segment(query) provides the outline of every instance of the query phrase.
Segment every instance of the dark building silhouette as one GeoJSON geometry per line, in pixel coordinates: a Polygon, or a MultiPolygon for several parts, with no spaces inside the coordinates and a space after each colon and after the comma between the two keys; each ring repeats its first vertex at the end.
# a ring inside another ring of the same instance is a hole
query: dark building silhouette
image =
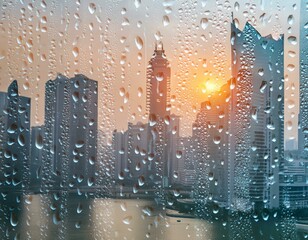
{"type": "Polygon", "coordinates": [[[18,85],[16,80],[9,85],[7,93],[0,92],[0,171],[0,182],[1,180],[0,188],[9,189],[27,189],[29,186],[29,161],[30,139],[30,98],[19,96],[18,91],[18,85]]]}
{"type": "Polygon", "coordinates": [[[95,179],[95,168],[97,156],[97,104],[98,100],[97,93],[97,82],[86,77],[80,74],[70,79],[62,75],[58,75],[55,80],[49,80],[46,84],[45,107],[44,149],[43,160],[43,178],[44,186],[50,184],[50,187],[59,188],[70,188],[89,187],[93,186],[95,179]]]}

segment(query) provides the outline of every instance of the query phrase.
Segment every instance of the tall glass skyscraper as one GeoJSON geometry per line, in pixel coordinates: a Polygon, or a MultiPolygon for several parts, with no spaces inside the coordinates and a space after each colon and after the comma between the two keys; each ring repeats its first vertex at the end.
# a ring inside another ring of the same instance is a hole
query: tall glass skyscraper
{"type": "Polygon", "coordinates": [[[272,208],[279,206],[279,182],[274,180],[278,178],[280,162],[283,158],[284,146],[284,37],[282,36],[276,41],[271,35],[263,37],[258,32],[251,24],[247,23],[243,30],[238,30],[234,20],[231,25],[232,75],[235,86],[231,93],[230,138],[230,151],[229,162],[232,174],[230,191],[231,201],[234,205],[244,206],[245,202],[249,205],[254,204],[255,206],[272,208]]]}
{"type": "Polygon", "coordinates": [[[45,181],[49,178],[49,183],[54,187],[63,189],[71,188],[90,187],[94,184],[95,178],[95,168],[97,156],[97,103],[98,99],[97,94],[97,82],[82,75],[77,75],[71,79],[59,74],[55,80],[46,82],[45,110],[45,127],[44,131],[45,137],[45,144],[43,161],[44,165],[43,168],[45,181]]]}

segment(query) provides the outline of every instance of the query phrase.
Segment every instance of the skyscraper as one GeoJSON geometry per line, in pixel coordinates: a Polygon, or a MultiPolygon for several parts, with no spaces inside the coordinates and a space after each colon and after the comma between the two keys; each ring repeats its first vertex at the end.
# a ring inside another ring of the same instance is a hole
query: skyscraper
{"type": "Polygon", "coordinates": [[[230,179],[230,202],[235,206],[245,206],[266,207],[271,208],[279,206],[279,170],[280,164],[283,158],[284,146],[284,108],[284,45],[283,47],[284,39],[282,35],[277,41],[271,35],[263,37],[257,31],[251,24],[247,23],[242,31],[238,29],[233,21],[231,25],[232,71],[233,83],[234,87],[231,93],[230,128],[230,148],[229,163],[231,167],[231,174],[235,174],[230,179]]]}
{"type": "Polygon", "coordinates": [[[1,158],[0,167],[0,179],[2,187],[12,189],[10,188],[19,189],[25,189],[29,187],[29,165],[30,135],[30,98],[19,96],[18,91],[18,85],[16,80],[9,85],[7,93],[0,92],[0,160],[1,158]]]}
{"type": "Polygon", "coordinates": [[[162,44],[158,44],[160,45],[155,45],[155,50],[153,55],[149,62],[147,69],[147,94],[146,103],[147,109],[149,113],[150,120],[153,118],[158,118],[162,119],[170,114],[169,106],[170,92],[170,76],[171,72],[168,60],[167,60],[164,49],[162,44]]]}
{"type": "Polygon", "coordinates": [[[43,160],[44,164],[43,169],[43,179],[56,188],[70,188],[89,187],[94,184],[96,159],[97,159],[97,103],[98,99],[97,94],[97,82],[82,75],[76,75],[71,79],[59,74],[55,80],[49,80],[46,84],[45,109],[45,130],[44,128],[45,140],[44,155],[43,160]]]}
{"type": "Polygon", "coordinates": [[[169,185],[170,171],[171,173],[168,155],[168,138],[167,140],[168,125],[170,122],[170,108],[169,104],[170,84],[170,72],[171,74],[169,63],[166,57],[162,44],[160,44],[155,46],[155,50],[147,69],[147,109],[149,113],[148,149],[148,158],[149,158],[153,176],[155,176],[155,182],[159,185],[161,184],[165,187],[169,185]]]}
{"type": "Polygon", "coordinates": [[[300,16],[300,41],[299,39],[300,51],[299,55],[300,63],[300,88],[299,86],[300,92],[300,100],[299,121],[298,148],[300,152],[304,158],[308,158],[308,99],[307,95],[308,91],[308,36],[308,0],[302,0],[300,8],[301,9],[300,16]]]}

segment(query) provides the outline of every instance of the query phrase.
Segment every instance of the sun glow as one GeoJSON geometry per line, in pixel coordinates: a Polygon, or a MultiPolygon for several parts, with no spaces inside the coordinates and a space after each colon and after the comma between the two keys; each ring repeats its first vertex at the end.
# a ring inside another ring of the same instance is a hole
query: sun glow
{"type": "Polygon", "coordinates": [[[202,93],[211,93],[215,92],[219,90],[219,86],[215,83],[211,81],[207,81],[203,83],[202,84],[202,93]]]}

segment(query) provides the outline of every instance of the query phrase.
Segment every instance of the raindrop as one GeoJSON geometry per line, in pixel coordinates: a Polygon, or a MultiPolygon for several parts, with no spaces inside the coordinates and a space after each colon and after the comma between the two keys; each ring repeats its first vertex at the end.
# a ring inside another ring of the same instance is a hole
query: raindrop
{"type": "Polygon", "coordinates": [[[291,64],[288,64],[287,67],[288,71],[292,72],[293,71],[295,70],[295,65],[291,64]]]}
{"type": "Polygon", "coordinates": [[[79,221],[75,223],[75,226],[78,230],[81,226],[81,222],[79,221]]]}
{"type": "Polygon", "coordinates": [[[123,87],[122,86],[119,90],[119,94],[122,98],[125,94],[125,88],[123,87]]]}
{"type": "Polygon", "coordinates": [[[138,89],[138,97],[141,97],[143,93],[143,90],[140,86],[138,89]]]}
{"type": "Polygon", "coordinates": [[[18,142],[20,146],[25,146],[25,136],[24,138],[23,134],[19,134],[18,138],[18,142]]]}
{"type": "Polygon", "coordinates": [[[82,140],[81,140],[77,141],[77,143],[75,145],[76,148],[82,148],[84,145],[84,141],[82,140]]]}
{"type": "Polygon", "coordinates": [[[202,18],[200,22],[200,24],[202,28],[202,29],[206,29],[208,26],[208,19],[206,18],[202,18]]]}
{"type": "Polygon", "coordinates": [[[296,52],[292,51],[290,51],[289,50],[288,55],[293,58],[294,57],[296,56],[296,52]]]}
{"type": "Polygon", "coordinates": [[[163,81],[164,79],[164,73],[162,72],[158,72],[156,75],[156,80],[159,81],[163,81]]]}
{"type": "Polygon", "coordinates": [[[72,51],[73,55],[75,58],[79,55],[79,51],[78,47],[74,47],[72,51]]]}
{"type": "Polygon", "coordinates": [[[39,133],[38,136],[37,136],[35,141],[35,145],[37,149],[42,149],[43,147],[43,138],[39,133]]]}
{"type": "Polygon", "coordinates": [[[216,136],[213,138],[213,142],[216,144],[219,144],[221,140],[220,136],[216,136]]]}
{"type": "Polygon", "coordinates": [[[32,52],[29,53],[27,58],[29,63],[32,63],[34,60],[34,56],[32,52]]]}
{"type": "Polygon", "coordinates": [[[127,206],[125,202],[122,202],[120,205],[120,206],[122,210],[123,211],[127,211],[127,206]]]}
{"type": "Polygon", "coordinates": [[[7,132],[12,134],[15,133],[18,128],[17,124],[16,123],[12,123],[8,129],[7,128],[7,132]]]}
{"type": "Polygon", "coordinates": [[[125,217],[122,221],[124,224],[129,225],[130,224],[132,220],[132,216],[129,216],[125,217]]]}
{"type": "Polygon", "coordinates": [[[138,179],[138,184],[139,186],[143,186],[145,183],[145,178],[142,176],[141,175],[138,179]]]}
{"type": "Polygon", "coordinates": [[[134,4],[136,8],[139,8],[141,4],[141,0],[134,0],[134,4]]]}
{"type": "Polygon", "coordinates": [[[265,90],[267,86],[267,81],[262,81],[260,88],[260,92],[263,93],[264,93],[265,90]]]}
{"type": "Polygon", "coordinates": [[[77,209],[76,210],[79,215],[83,210],[83,208],[81,204],[79,203],[78,202],[77,209]]]}
{"type": "Polygon", "coordinates": [[[177,152],[176,150],[176,158],[180,159],[182,156],[182,151],[178,150],[177,152]]]}
{"type": "Polygon", "coordinates": [[[239,11],[240,5],[238,2],[235,2],[234,7],[236,11],[239,11]]]}
{"type": "Polygon", "coordinates": [[[164,16],[163,17],[163,26],[165,27],[169,25],[170,21],[168,16],[166,15],[164,16]]]}
{"type": "Polygon", "coordinates": [[[289,15],[288,20],[287,18],[288,24],[292,25],[294,23],[294,19],[293,15],[289,15]]]}
{"type": "Polygon", "coordinates": [[[156,124],[157,120],[156,115],[154,114],[150,114],[149,119],[150,126],[154,126],[156,124]]]}
{"type": "Polygon", "coordinates": [[[264,74],[264,68],[263,70],[262,68],[258,70],[258,74],[261,76],[265,75],[264,74]]]}
{"type": "Polygon", "coordinates": [[[73,91],[72,97],[74,102],[78,102],[79,98],[79,92],[75,91],[74,93],[73,91]]]}
{"type": "Polygon", "coordinates": [[[175,197],[181,196],[180,195],[180,191],[178,189],[174,189],[176,190],[173,190],[173,193],[175,197]]]}
{"type": "Polygon", "coordinates": [[[209,172],[209,176],[208,177],[211,182],[214,178],[214,176],[213,172],[209,172]]]}
{"type": "Polygon", "coordinates": [[[53,218],[52,216],[53,222],[56,226],[57,225],[61,222],[61,219],[58,211],[54,213],[53,214],[53,218]]]}
{"type": "Polygon", "coordinates": [[[288,40],[290,44],[295,45],[297,44],[297,40],[295,36],[292,36],[288,37],[288,40]]]}
{"type": "Polygon", "coordinates": [[[142,210],[142,212],[148,216],[152,216],[152,211],[153,211],[151,207],[146,206],[146,208],[145,206],[142,210]]]}
{"type": "Polygon", "coordinates": [[[135,39],[135,43],[138,50],[141,50],[143,47],[143,39],[142,41],[141,37],[137,36],[135,39]]]}
{"type": "Polygon", "coordinates": [[[88,6],[88,11],[89,9],[90,14],[94,14],[96,10],[96,5],[94,3],[90,3],[88,6]]]}
{"type": "Polygon", "coordinates": [[[18,224],[18,219],[16,214],[12,212],[11,211],[10,218],[10,224],[14,227],[16,227],[18,224]]]}

